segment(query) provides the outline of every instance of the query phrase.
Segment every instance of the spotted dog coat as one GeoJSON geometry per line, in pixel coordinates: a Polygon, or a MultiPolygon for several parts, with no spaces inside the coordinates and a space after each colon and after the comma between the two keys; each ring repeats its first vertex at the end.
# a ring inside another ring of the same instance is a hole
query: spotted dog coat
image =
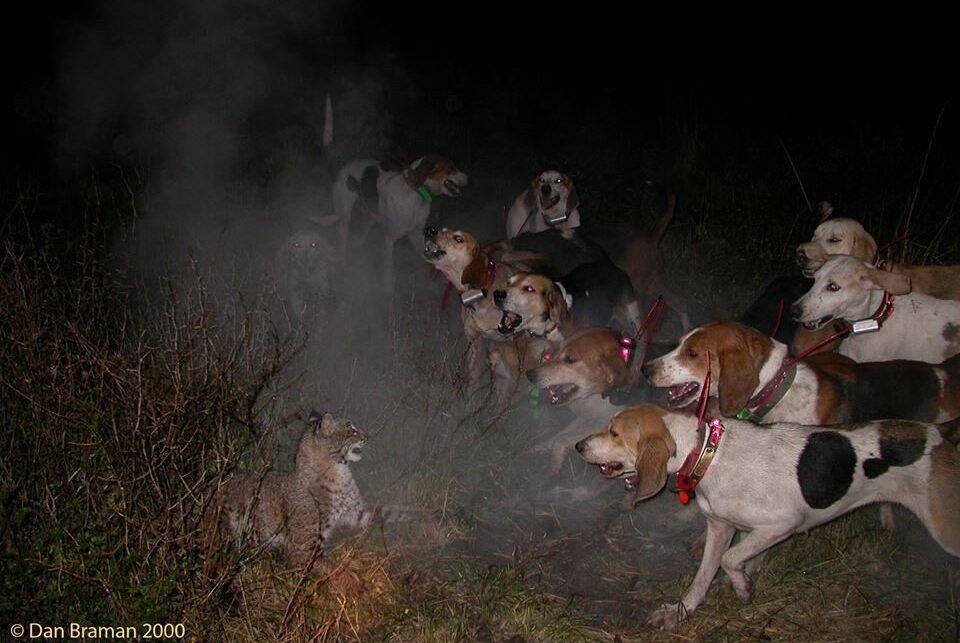
{"type": "MultiPolygon", "coordinates": [[[[699,569],[681,604],[664,605],[648,619],[655,628],[672,629],[700,606],[718,569],[723,567],[740,599],[748,601],[753,593],[749,562],[794,534],[807,531],[869,503],[894,501],[906,507],[921,521],[941,547],[953,556],[960,556],[960,453],[955,445],[956,427],[890,420],[833,428],[778,424],[762,427],[729,418],[712,462],[696,488],[696,503],[708,520],[706,542],[699,569]],[[741,531],[741,539],[731,547],[736,531],[741,531]]],[[[665,485],[668,475],[678,471],[686,457],[698,444],[697,419],[693,415],[670,412],[650,404],[622,410],[610,422],[607,429],[580,442],[575,447],[588,462],[600,465],[603,476],[610,478],[624,477],[636,491],[636,502],[656,495],[665,485]]]]}

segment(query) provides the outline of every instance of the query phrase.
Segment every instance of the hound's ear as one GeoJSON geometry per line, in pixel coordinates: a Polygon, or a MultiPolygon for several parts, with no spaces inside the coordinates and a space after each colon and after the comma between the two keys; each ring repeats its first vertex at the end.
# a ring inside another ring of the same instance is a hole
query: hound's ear
{"type": "Polygon", "coordinates": [[[633,500],[634,504],[656,495],[666,484],[667,476],[666,465],[676,448],[663,436],[655,434],[653,437],[641,438],[639,442],[635,466],[637,474],[637,481],[633,500]]]}
{"type": "Polygon", "coordinates": [[[487,256],[483,253],[479,253],[463,271],[461,277],[461,283],[469,288],[476,289],[481,289],[485,278],[488,264],[487,256]]]}
{"type": "Polygon", "coordinates": [[[563,319],[567,311],[567,302],[563,293],[555,281],[547,291],[546,296],[548,307],[548,316],[551,321],[558,323],[563,319]]]}
{"type": "Polygon", "coordinates": [[[852,255],[863,261],[873,261],[876,257],[878,249],[876,242],[872,236],[866,230],[862,230],[862,235],[858,235],[854,242],[852,250],[852,255]]]}
{"type": "Polygon", "coordinates": [[[531,193],[535,193],[539,188],[539,183],[541,175],[539,174],[532,179],[530,184],[529,189],[531,193]]]}
{"type": "Polygon", "coordinates": [[[434,172],[439,159],[434,155],[428,155],[415,160],[404,172],[408,181],[414,189],[419,189],[434,172]]]}
{"type": "Polygon", "coordinates": [[[744,407],[759,384],[759,370],[752,355],[744,346],[737,350],[722,351],[717,355],[720,363],[720,375],[718,385],[719,404],[721,414],[726,417],[735,417],[744,407]]]}
{"type": "Polygon", "coordinates": [[[830,202],[826,201],[821,201],[817,206],[817,210],[818,224],[823,222],[831,218],[834,212],[834,208],[830,202]]]}
{"type": "Polygon", "coordinates": [[[599,358],[601,366],[604,372],[605,378],[608,385],[611,390],[621,388],[627,385],[630,380],[630,372],[627,365],[624,361],[618,350],[601,350],[599,358]]]}
{"type": "Polygon", "coordinates": [[[893,295],[904,295],[912,292],[912,283],[910,278],[905,275],[872,268],[868,268],[865,275],[861,277],[861,281],[866,287],[870,288],[881,289],[893,295]]]}
{"type": "Polygon", "coordinates": [[[567,197],[565,213],[568,215],[574,210],[578,208],[580,204],[580,200],[576,189],[573,183],[568,178],[569,186],[569,192],[567,197]]]}

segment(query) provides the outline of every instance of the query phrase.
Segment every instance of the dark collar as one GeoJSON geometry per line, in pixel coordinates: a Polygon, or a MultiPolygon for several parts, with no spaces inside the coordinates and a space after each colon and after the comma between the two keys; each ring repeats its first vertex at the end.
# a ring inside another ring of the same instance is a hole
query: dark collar
{"type": "Polygon", "coordinates": [[[780,402],[789,390],[795,380],[798,361],[785,357],[780,368],[772,379],[755,395],[749,399],[744,407],[737,415],[737,419],[758,422],[773,408],[780,402]]]}

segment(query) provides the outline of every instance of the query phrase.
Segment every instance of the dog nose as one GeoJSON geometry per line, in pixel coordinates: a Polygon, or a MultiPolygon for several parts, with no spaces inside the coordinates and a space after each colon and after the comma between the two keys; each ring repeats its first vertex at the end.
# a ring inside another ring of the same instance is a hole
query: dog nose
{"type": "Polygon", "coordinates": [[[802,249],[798,247],[796,254],[796,260],[799,266],[805,267],[807,259],[806,252],[802,249]]]}
{"type": "Polygon", "coordinates": [[[540,186],[540,191],[543,196],[549,196],[551,193],[551,188],[549,184],[544,184],[540,186]]]}
{"type": "Polygon", "coordinates": [[[432,226],[426,226],[424,229],[424,236],[427,238],[432,239],[436,237],[438,233],[437,228],[432,226]]]}
{"type": "Polygon", "coordinates": [[[577,451],[578,452],[582,454],[585,447],[586,439],[585,439],[576,443],[575,447],[577,451]]]}
{"type": "Polygon", "coordinates": [[[644,363],[640,369],[642,374],[645,378],[649,378],[652,370],[650,363],[644,363]]]}
{"type": "Polygon", "coordinates": [[[493,294],[494,299],[495,303],[501,303],[505,300],[507,293],[503,290],[495,290],[493,294]]]}
{"type": "Polygon", "coordinates": [[[803,307],[798,300],[791,305],[791,314],[794,321],[798,321],[803,314],[803,307]]]}

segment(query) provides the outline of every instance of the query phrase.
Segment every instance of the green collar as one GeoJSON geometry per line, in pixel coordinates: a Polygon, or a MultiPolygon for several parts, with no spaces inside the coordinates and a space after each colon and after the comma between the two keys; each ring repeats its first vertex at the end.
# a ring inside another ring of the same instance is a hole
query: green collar
{"type": "Polygon", "coordinates": [[[416,190],[424,202],[428,203],[432,203],[433,197],[432,193],[423,185],[416,190]]]}

